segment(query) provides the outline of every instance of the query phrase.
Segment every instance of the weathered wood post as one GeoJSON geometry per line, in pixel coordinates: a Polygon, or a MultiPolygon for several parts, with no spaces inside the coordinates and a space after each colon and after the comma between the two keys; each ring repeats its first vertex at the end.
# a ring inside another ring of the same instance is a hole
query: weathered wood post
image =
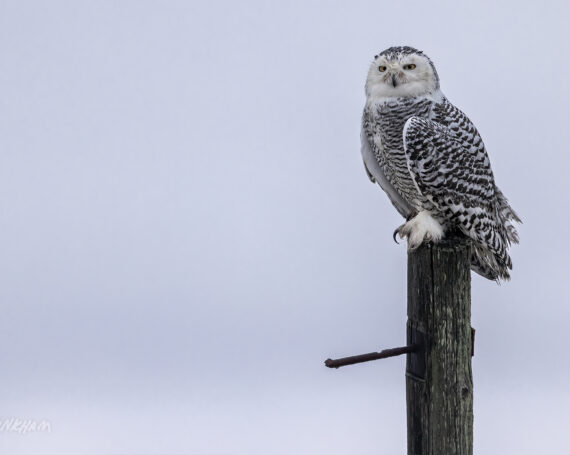
{"type": "Polygon", "coordinates": [[[408,455],[473,455],[473,386],[471,365],[472,347],[472,332],[470,322],[471,303],[470,294],[470,243],[466,238],[452,237],[436,245],[425,244],[408,254],[408,264],[407,345],[423,345],[423,350],[407,354],[406,387],[408,442],[408,455]]]}
{"type": "Polygon", "coordinates": [[[474,333],[470,324],[471,301],[470,286],[471,243],[466,237],[447,234],[446,239],[437,244],[424,244],[414,251],[408,253],[408,299],[407,346],[336,359],[327,359],[324,364],[331,369],[406,354],[406,401],[407,405],[408,455],[473,455],[473,386],[471,366],[474,333]]]}

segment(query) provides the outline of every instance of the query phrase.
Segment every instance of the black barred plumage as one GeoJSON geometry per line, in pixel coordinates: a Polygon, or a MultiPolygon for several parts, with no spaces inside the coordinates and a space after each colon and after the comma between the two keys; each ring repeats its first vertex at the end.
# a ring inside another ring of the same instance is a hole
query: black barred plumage
{"type": "Polygon", "coordinates": [[[510,243],[518,243],[518,235],[512,223],[520,220],[496,185],[484,144],[477,130],[467,116],[448,101],[439,90],[439,79],[433,63],[421,52],[409,47],[396,47],[385,50],[376,57],[370,68],[366,86],[367,100],[363,115],[362,132],[362,153],[369,177],[384,189],[399,212],[409,220],[396,231],[408,237],[410,248],[415,248],[424,240],[438,240],[444,231],[459,230],[473,240],[472,269],[491,280],[508,279],[512,263],[507,251],[510,243]]]}

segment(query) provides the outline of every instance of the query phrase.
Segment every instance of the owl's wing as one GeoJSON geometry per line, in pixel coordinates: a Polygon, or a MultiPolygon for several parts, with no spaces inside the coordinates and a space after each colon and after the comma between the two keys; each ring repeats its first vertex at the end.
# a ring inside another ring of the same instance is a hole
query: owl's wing
{"type": "Polygon", "coordinates": [[[409,171],[420,193],[432,201],[445,217],[467,235],[490,250],[499,264],[511,268],[511,261],[506,251],[507,242],[506,231],[498,217],[496,188],[489,160],[479,134],[471,124],[452,124],[445,126],[437,122],[419,117],[412,117],[406,121],[404,129],[404,145],[409,171]]]}
{"type": "Polygon", "coordinates": [[[370,180],[374,183],[378,183],[383,190],[385,191],[393,205],[402,216],[406,218],[412,213],[411,208],[409,205],[390,183],[387,179],[379,164],[377,159],[373,152],[372,148],[363,127],[361,131],[361,151],[365,169],[370,180]]]}

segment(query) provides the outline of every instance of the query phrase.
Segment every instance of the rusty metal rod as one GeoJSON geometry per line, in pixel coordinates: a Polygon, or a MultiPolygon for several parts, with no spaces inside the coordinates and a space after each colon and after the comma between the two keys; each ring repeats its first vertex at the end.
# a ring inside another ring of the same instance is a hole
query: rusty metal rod
{"type": "Polygon", "coordinates": [[[422,346],[420,345],[411,345],[409,346],[387,349],[381,351],[347,357],[338,359],[327,359],[325,362],[325,366],[329,368],[338,368],[344,366],[376,360],[419,351],[422,346]]]}

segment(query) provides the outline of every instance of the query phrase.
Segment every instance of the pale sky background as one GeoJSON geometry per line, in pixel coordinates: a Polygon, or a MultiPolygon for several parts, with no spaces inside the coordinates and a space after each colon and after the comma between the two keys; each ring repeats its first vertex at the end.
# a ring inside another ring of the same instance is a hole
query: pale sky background
{"type": "Polygon", "coordinates": [[[473,276],[473,325],[477,330],[475,361],[475,454],[558,454],[567,451],[570,403],[568,194],[570,71],[569,7],[567,2],[306,1],[0,1],[0,361],[0,418],[49,420],[52,432],[23,434],[0,432],[0,451],[4,454],[213,455],[406,454],[404,357],[330,371],[323,366],[324,359],[405,344],[405,247],[395,245],[390,236],[401,220],[380,189],[368,182],[360,158],[359,133],[365,75],[373,55],[392,45],[412,45],[425,51],[437,65],[444,93],[475,122],[487,145],[497,182],[522,217],[521,245],[513,249],[513,281],[501,286],[473,276]]]}

